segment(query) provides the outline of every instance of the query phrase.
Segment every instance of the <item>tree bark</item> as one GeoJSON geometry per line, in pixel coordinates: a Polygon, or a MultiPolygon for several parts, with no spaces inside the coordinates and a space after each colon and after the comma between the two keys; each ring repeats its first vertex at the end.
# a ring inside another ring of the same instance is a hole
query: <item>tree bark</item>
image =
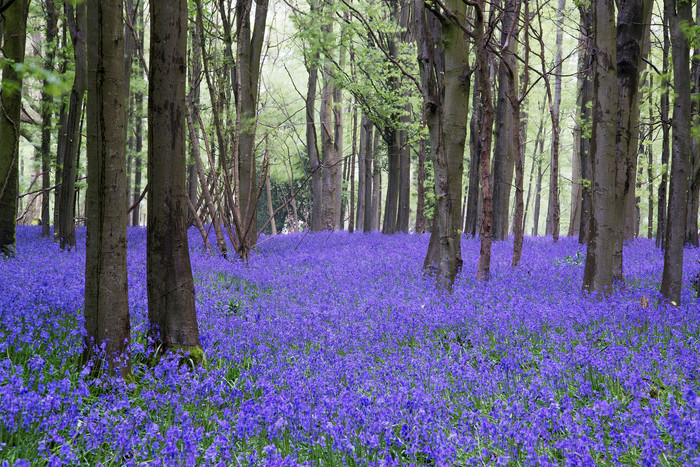
{"type": "Polygon", "coordinates": [[[61,130],[65,136],[65,140],[60,158],[63,162],[62,171],[62,185],[60,194],[59,219],[58,229],[61,248],[70,250],[76,246],[75,227],[75,209],[76,191],[75,184],[78,154],[80,149],[80,125],[83,108],[83,99],[87,85],[87,64],[85,36],[87,23],[85,3],[77,3],[74,9],[70,3],[65,3],[67,20],[73,45],[74,52],[75,74],[69,102],[69,111],[64,126],[61,130]]]}
{"type": "Polygon", "coordinates": [[[612,255],[616,222],[614,206],[615,196],[615,145],[618,115],[616,38],[615,17],[615,6],[613,0],[600,0],[591,4],[592,11],[594,34],[593,44],[596,51],[593,64],[593,122],[591,152],[592,168],[592,219],[583,279],[583,291],[609,294],[612,290],[613,267],[612,255]]]}
{"type": "MultiPolygon", "coordinates": [[[[47,89],[48,81],[44,80],[42,89],[41,104],[42,113],[41,136],[41,151],[42,182],[41,209],[42,237],[50,237],[50,195],[49,188],[51,185],[50,179],[51,152],[51,135],[52,117],[53,113],[51,104],[52,98],[51,94],[47,89]]],[[[46,47],[44,64],[43,65],[45,69],[53,71],[58,33],[57,16],[53,0],[44,0],[45,9],[44,13],[46,17],[46,47]]]]}
{"type": "Polygon", "coordinates": [[[236,66],[235,72],[236,82],[235,94],[237,103],[237,125],[235,130],[238,138],[234,153],[238,155],[238,165],[239,183],[237,187],[238,199],[242,225],[240,229],[243,235],[240,239],[240,257],[247,261],[251,249],[257,240],[257,203],[261,194],[257,179],[255,149],[255,136],[261,57],[268,5],[268,0],[238,0],[236,6],[237,23],[236,34],[237,41],[236,66]],[[250,22],[253,1],[255,3],[254,24],[252,30],[250,22]]]}
{"type": "Polygon", "coordinates": [[[560,226],[559,175],[559,161],[560,119],[561,89],[562,59],[563,18],[566,0],[559,0],[557,11],[557,24],[555,68],[555,86],[553,100],[547,79],[545,80],[550,99],[550,111],[552,122],[552,130],[549,197],[546,228],[546,235],[551,234],[555,243],[558,239],[560,226]]]}
{"type": "Polygon", "coordinates": [[[18,189],[19,179],[19,147],[22,82],[22,75],[17,73],[13,68],[13,63],[23,63],[25,52],[26,26],[25,7],[24,0],[15,0],[3,13],[5,26],[3,30],[4,38],[3,47],[6,60],[2,72],[2,85],[0,91],[0,248],[0,255],[14,255],[18,189]]]}
{"type": "Polygon", "coordinates": [[[515,125],[515,110],[511,99],[517,99],[516,95],[508,95],[518,75],[512,72],[517,66],[515,55],[517,48],[518,27],[517,22],[518,1],[512,0],[506,0],[502,14],[501,38],[502,60],[507,62],[508,66],[502,62],[498,70],[498,90],[495,119],[493,162],[493,235],[495,240],[505,240],[508,236],[510,198],[514,169],[520,144],[516,148],[513,136],[517,131],[515,125]]]}
{"type": "Polygon", "coordinates": [[[686,220],[685,211],[688,189],[688,173],[691,133],[690,91],[691,87],[690,78],[689,46],[684,27],[693,22],[691,2],[681,2],[674,0],[664,0],[664,14],[671,32],[672,59],[673,65],[673,83],[674,95],[672,129],[673,134],[671,180],[668,212],[678,214],[668,216],[666,235],[666,247],[664,253],[664,266],[660,292],[665,298],[675,304],[681,304],[682,272],[686,220]]]}
{"type": "Polygon", "coordinates": [[[467,210],[464,231],[467,235],[474,237],[478,235],[479,202],[480,196],[479,192],[480,186],[479,175],[480,165],[479,160],[481,152],[481,142],[479,136],[480,129],[483,116],[480,101],[480,93],[479,74],[474,74],[474,85],[472,95],[472,115],[470,121],[470,138],[469,142],[470,162],[467,201],[467,210]]]}
{"type": "Polygon", "coordinates": [[[579,4],[580,24],[580,48],[582,56],[579,69],[580,93],[579,119],[577,123],[581,127],[579,143],[579,149],[581,176],[581,210],[578,240],[579,244],[587,244],[590,234],[592,210],[591,190],[592,168],[591,152],[592,114],[593,82],[591,75],[593,67],[592,43],[593,37],[593,21],[590,3],[579,4]]]}
{"type": "Polygon", "coordinates": [[[374,164],[374,152],[376,137],[374,126],[371,122],[367,121],[366,137],[365,170],[365,208],[363,226],[363,232],[370,232],[376,229],[375,223],[377,208],[378,184],[378,164],[374,164]]]}
{"type": "Polygon", "coordinates": [[[87,0],[87,42],[90,46],[87,51],[87,101],[88,207],[85,282],[85,362],[94,356],[98,346],[104,344],[107,361],[107,373],[124,377],[130,374],[129,356],[130,323],[127,279],[126,194],[126,115],[123,24],[122,17],[123,5],[121,0],[87,0]]]}
{"type": "Polygon", "coordinates": [[[649,25],[651,12],[652,0],[625,0],[618,3],[617,31],[616,47],[617,59],[618,117],[615,156],[616,161],[615,202],[614,206],[616,223],[613,256],[613,275],[617,280],[624,281],[623,264],[623,244],[626,238],[626,218],[633,214],[634,205],[628,208],[628,197],[631,191],[633,197],[636,177],[639,110],[639,80],[643,54],[642,48],[646,29],[649,25]]]}
{"type": "Polygon", "coordinates": [[[371,128],[371,124],[364,113],[363,114],[360,123],[359,149],[358,158],[358,193],[356,211],[356,226],[357,230],[364,230],[365,209],[365,205],[369,200],[365,194],[365,188],[367,181],[371,182],[371,178],[367,177],[365,165],[366,163],[366,153],[368,149],[367,142],[367,136],[368,127],[371,128]]]}
{"type": "Polygon", "coordinates": [[[332,111],[333,97],[332,71],[329,64],[324,67],[323,79],[324,81],[321,96],[319,120],[321,128],[321,151],[323,163],[323,194],[322,198],[323,212],[323,229],[328,230],[335,230],[336,209],[337,186],[335,182],[337,176],[338,168],[335,151],[334,138],[333,115],[332,111]]]}
{"type": "Polygon", "coordinates": [[[664,17],[663,24],[663,44],[662,59],[663,91],[661,95],[660,102],[661,123],[662,131],[661,179],[658,190],[658,206],[657,211],[658,215],[656,241],[656,247],[666,249],[667,200],[667,191],[670,153],[670,122],[669,118],[670,96],[670,92],[668,82],[668,67],[670,47],[669,27],[668,18],[664,17]]]}
{"type": "Polygon", "coordinates": [[[310,167],[312,174],[312,193],[311,226],[311,231],[319,231],[323,229],[323,173],[319,156],[316,127],[315,124],[315,105],[318,83],[318,69],[316,64],[318,59],[317,54],[311,58],[307,60],[306,67],[308,74],[307,89],[305,105],[306,115],[306,144],[310,167]]]}
{"type": "MultiPolygon", "coordinates": [[[[689,179],[689,189],[686,216],[687,214],[685,238],[685,242],[696,247],[700,246],[700,240],[698,236],[698,214],[700,206],[700,143],[697,136],[691,139],[691,151],[689,179]]],[[[700,52],[700,47],[696,47],[693,55],[690,75],[691,83],[691,96],[696,96],[700,95],[700,60],[697,59],[700,52]]],[[[696,100],[691,102],[691,118],[694,126],[700,124],[700,106],[696,100]]],[[[696,25],[700,25],[700,4],[696,4],[696,25]]]]}
{"type": "Polygon", "coordinates": [[[185,129],[186,109],[185,103],[187,22],[187,0],[179,0],[172,2],[150,2],[151,38],[149,68],[150,72],[148,96],[148,162],[149,198],[147,244],[147,273],[149,332],[155,346],[163,351],[181,350],[199,353],[201,349],[194,297],[194,287],[189,254],[186,219],[187,215],[187,195],[185,187],[186,163],[185,129]]]}

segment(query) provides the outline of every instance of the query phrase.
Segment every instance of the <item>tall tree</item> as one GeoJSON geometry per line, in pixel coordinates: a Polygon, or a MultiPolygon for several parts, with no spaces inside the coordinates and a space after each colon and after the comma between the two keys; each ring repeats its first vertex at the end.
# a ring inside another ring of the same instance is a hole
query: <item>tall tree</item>
{"type": "MultiPolygon", "coordinates": [[[[566,0],[558,0],[557,15],[556,55],[555,58],[555,87],[553,97],[549,84],[549,80],[546,76],[545,82],[550,103],[550,112],[552,123],[551,157],[550,174],[549,198],[547,215],[546,232],[547,235],[552,234],[554,242],[558,241],[560,225],[559,176],[560,122],[561,89],[562,59],[563,21],[566,0]]],[[[541,54],[541,58],[544,59],[544,50],[542,47],[541,54]]]]}
{"type": "MultiPolygon", "coordinates": [[[[50,184],[51,142],[51,125],[53,112],[52,107],[52,96],[48,89],[48,80],[44,80],[42,88],[41,103],[41,111],[42,115],[41,132],[42,200],[42,212],[41,216],[42,230],[42,237],[48,237],[50,234],[50,184]]],[[[53,0],[44,0],[44,14],[46,18],[46,48],[44,66],[47,70],[53,70],[58,34],[58,19],[53,0]]]]}
{"type": "Polygon", "coordinates": [[[581,56],[578,73],[579,89],[579,101],[577,127],[580,128],[578,150],[581,181],[581,209],[578,241],[582,244],[587,243],[590,231],[591,214],[592,210],[591,203],[591,186],[592,168],[591,155],[592,105],[593,81],[591,76],[592,64],[592,54],[593,22],[590,2],[582,2],[578,5],[580,17],[580,33],[579,48],[581,56]]]}
{"type": "Polygon", "coordinates": [[[236,99],[236,129],[237,143],[233,153],[238,155],[238,205],[240,209],[241,231],[245,234],[241,240],[241,257],[247,260],[250,251],[257,241],[257,205],[261,192],[256,173],[255,134],[262,48],[268,8],[268,0],[238,0],[236,6],[236,36],[237,40],[234,95],[236,99]],[[253,14],[253,3],[255,2],[254,19],[251,26],[251,14],[253,14]]]}
{"type": "Polygon", "coordinates": [[[685,30],[693,22],[691,1],[664,0],[664,15],[669,25],[672,50],[674,99],[673,106],[672,133],[672,161],[668,212],[678,214],[668,216],[666,231],[666,247],[664,253],[664,266],[661,287],[661,294],[670,301],[679,304],[681,299],[683,255],[686,220],[685,212],[688,188],[688,173],[691,133],[690,91],[691,87],[690,74],[689,45],[685,30]]]}
{"type": "Polygon", "coordinates": [[[85,354],[86,362],[93,356],[97,346],[104,344],[108,362],[107,373],[125,376],[130,372],[128,361],[130,327],[127,279],[126,196],[126,121],[122,0],[89,0],[87,4],[87,65],[87,146],[88,162],[87,225],[84,314],[86,331],[85,354]]]}
{"type": "Polygon", "coordinates": [[[669,116],[670,108],[670,92],[668,80],[668,66],[671,42],[669,35],[669,20],[664,14],[663,23],[662,75],[662,84],[663,90],[660,97],[660,111],[662,134],[662,147],[661,162],[662,168],[661,179],[658,189],[657,225],[656,246],[664,249],[666,244],[667,204],[668,179],[670,152],[670,121],[669,116]]]}
{"type": "Polygon", "coordinates": [[[467,104],[469,89],[467,83],[469,69],[466,36],[460,27],[466,20],[466,4],[457,0],[449,0],[445,3],[447,14],[441,22],[433,12],[429,13],[422,0],[416,0],[415,7],[418,54],[425,112],[429,131],[432,157],[434,164],[436,206],[430,242],[424,263],[424,269],[434,269],[437,273],[437,281],[440,286],[450,289],[462,264],[459,229],[461,217],[461,197],[464,147],[466,138],[467,104]]]}
{"type": "Polygon", "coordinates": [[[80,129],[83,110],[83,99],[87,86],[87,64],[85,36],[87,26],[86,9],[85,2],[77,3],[75,9],[70,2],[65,2],[66,18],[73,46],[75,70],[74,79],[70,95],[68,114],[61,129],[64,139],[64,143],[61,147],[62,152],[59,157],[62,162],[62,184],[60,192],[59,222],[58,226],[60,245],[62,249],[71,249],[76,245],[75,228],[76,191],[75,182],[81,138],[80,129]]]}
{"type": "Polygon", "coordinates": [[[164,350],[186,350],[201,358],[201,346],[195,308],[194,287],[189,254],[186,219],[187,215],[185,124],[186,110],[185,103],[187,27],[187,0],[178,0],[171,2],[150,2],[151,38],[149,68],[148,111],[148,158],[149,202],[147,232],[147,275],[149,332],[157,346],[164,350]]]}
{"type": "Polygon", "coordinates": [[[616,279],[623,280],[623,243],[626,238],[625,231],[625,219],[629,216],[634,216],[634,187],[636,179],[639,108],[639,82],[643,56],[643,42],[650,20],[652,0],[625,0],[618,3],[616,51],[617,55],[618,117],[615,155],[616,163],[615,198],[615,243],[613,251],[613,272],[616,279]],[[632,192],[632,203],[627,199],[632,192]]]}
{"type": "Polygon", "coordinates": [[[593,92],[591,160],[592,164],[592,215],[587,254],[584,268],[583,289],[590,292],[610,293],[612,284],[612,253],[614,245],[615,219],[614,205],[615,195],[615,149],[618,114],[615,6],[613,0],[600,0],[592,3],[593,33],[593,47],[596,52],[593,61],[593,92]]]}
{"type": "Polygon", "coordinates": [[[13,65],[24,62],[26,31],[25,0],[14,0],[7,8],[0,19],[2,24],[3,40],[2,48],[5,60],[2,71],[2,85],[0,91],[0,255],[14,255],[18,188],[19,182],[19,147],[22,86],[22,75],[14,70],[13,65]]]}
{"type": "Polygon", "coordinates": [[[495,240],[504,240],[508,235],[509,212],[511,188],[513,181],[513,176],[519,145],[515,147],[515,140],[511,136],[516,133],[514,101],[518,97],[511,93],[512,89],[517,89],[517,78],[515,53],[517,49],[519,0],[506,0],[501,17],[501,48],[504,54],[498,69],[498,86],[495,121],[493,164],[493,235],[495,240]]]}

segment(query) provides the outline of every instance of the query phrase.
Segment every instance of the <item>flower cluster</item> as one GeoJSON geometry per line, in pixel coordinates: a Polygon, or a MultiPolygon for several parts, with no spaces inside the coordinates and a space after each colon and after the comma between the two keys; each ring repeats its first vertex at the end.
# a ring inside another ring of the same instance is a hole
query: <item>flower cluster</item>
{"type": "MultiPolygon", "coordinates": [[[[700,305],[689,282],[698,272],[699,250],[686,250],[682,306],[665,304],[658,293],[664,255],[650,241],[637,239],[625,247],[625,280],[605,299],[581,293],[583,263],[585,248],[571,239],[526,238],[521,267],[510,268],[512,241],[494,242],[490,282],[476,281],[479,240],[462,239],[464,266],[451,295],[435,289],[434,280],[420,271],[429,236],[332,233],[305,233],[262,238],[247,265],[208,254],[193,230],[190,239],[198,316],[206,363],[193,369],[177,358],[153,359],[145,335],[147,319],[145,229],[129,229],[129,296],[132,325],[132,366],[135,380],[128,382],[95,375],[80,364],[83,338],[84,246],[67,254],[49,239],[40,239],[38,227],[19,227],[16,258],[0,259],[0,459],[17,466],[37,462],[53,465],[342,465],[535,465],[700,464],[700,305]]],[[[79,245],[84,245],[85,230],[79,230],[79,245]]]]}

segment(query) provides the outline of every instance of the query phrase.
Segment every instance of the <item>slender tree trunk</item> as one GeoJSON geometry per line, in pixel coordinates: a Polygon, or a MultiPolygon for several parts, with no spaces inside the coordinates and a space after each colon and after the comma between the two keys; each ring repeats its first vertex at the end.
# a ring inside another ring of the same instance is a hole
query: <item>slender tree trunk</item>
{"type": "Polygon", "coordinates": [[[306,112],[306,140],[307,152],[309,159],[310,169],[312,172],[312,194],[311,227],[311,231],[319,231],[323,229],[323,173],[319,156],[315,120],[315,104],[317,91],[318,73],[317,65],[318,55],[307,60],[306,68],[308,73],[307,90],[305,106],[306,112]]]}
{"type": "Polygon", "coordinates": [[[475,9],[475,41],[477,46],[476,55],[476,61],[480,94],[481,98],[480,102],[482,114],[481,125],[479,133],[480,145],[480,174],[482,185],[482,199],[481,240],[477,279],[482,280],[488,280],[489,276],[492,238],[492,218],[493,214],[490,166],[490,159],[493,117],[494,112],[491,100],[491,84],[488,74],[488,62],[487,51],[489,34],[485,34],[485,0],[477,0],[477,5],[475,9]]]}
{"type": "MultiPolygon", "coordinates": [[[[41,158],[42,182],[41,209],[42,237],[50,237],[50,195],[49,188],[51,184],[50,180],[51,150],[51,135],[52,117],[53,113],[51,104],[52,98],[47,88],[49,82],[44,79],[42,90],[41,102],[42,118],[41,130],[42,134],[41,139],[41,158]]],[[[44,0],[45,9],[44,13],[46,17],[46,47],[44,65],[45,69],[53,71],[54,61],[56,49],[58,33],[57,16],[53,0],[44,0]]]]}
{"type": "Polygon", "coordinates": [[[690,92],[691,88],[690,77],[689,46],[684,27],[692,23],[692,6],[690,2],[679,2],[675,0],[664,0],[664,14],[671,32],[674,100],[672,126],[673,136],[671,178],[670,182],[669,213],[678,213],[667,217],[666,246],[664,253],[664,266],[660,293],[668,300],[677,304],[681,304],[682,273],[684,244],[686,223],[685,206],[687,201],[691,131],[690,92]]]}
{"type": "Polygon", "coordinates": [[[127,276],[126,195],[126,114],[123,25],[122,17],[123,5],[121,0],[87,0],[87,42],[90,46],[87,51],[87,101],[88,207],[85,282],[85,362],[89,361],[95,354],[96,348],[103,344],[107,359],[107,373],[125,376],[130,374],[129,357],[130,326],[127,276]]]}
{"type": "Polygon", "coordinates": [[[398,207],[397,230],[406,233],[409,231],[410,213],[410,147],[408,137],[408,132],[405,128],[409,125],[411,108],[409,104],[404,109],[404,114],[402,117],[402,128],[399,133],[400,159],[399,192],[398,207]]]}
{"type": "MultiPolygon", "coordinates": [[[[421,138],[419,143],[418,160],[418,165],[416,181],[417,187],[417,197],[416,218],[415,231],[419,234],[425,233],[426,229],[426,221],[424,212],[425,206],[425,154],[426,150],[425,145],[425,139],[421,138]]],[[[425,122],[425,117],[423,114],[422,118],[422,122],[425,122]]]]}
{"type": "MultiPolygon", "coordinates": [[[[334,186],[334,208],[333,229],[343,229],[343,217],[342,213],[343,201],[343,174],[339,167],[342,160],[344,167],[347,161],[343,156],[343,103],[342,90],[339,86],[333,85],[333,107],[332,111],[333,117],[333,150],[335,161],[334,169],[335,169],[332,182],[334,186]]],[[[342,47],[340,49],[339,65],[342,70],[345,60],[345,53],[342,47]]]]}
{"type": "Polygon", "coordinates": [[[236,6],[236,19],[237,57],[235,70],[236,82],[235,94],[238,125],[235,130],[238,138],[234,152],[238,157],[238,166],[239,184],[237,192],[242,225],[239,230],[243,233],[240,239],[239,257],[247,261],[250,251],[257,241],[257,203],[261,194],[257,178],[255,148],[255,136],[261,56],[269,0],[238,0],[236,6]],[[250,24],[253,3],[255,3],[254,24],[252,29],[250,24]]]}
{"type": "Polygon", "coordinates": [[[372,164],[368,164],[372,169],[372,176],[373,180],[371,186],[372,188],[369,214],[370,221],[365,220],[365,228],[369,231],[379,230],[379,224],[381,200],[381,168],[378,160],[379,158],[378,149],[380,134],[379,130],[375,128],[371,145],[372,149],[371,153],[372,157],[372,164]]]}
{"type": "Polygon", "coordinates": [[[332,118],[333,90],[332,77],[330,65],[326,65],[323,76],[324,80],[321,97],[319,120],[321,128],[321,151],[323,163],[323,228],[326,230],[333,230],[336,228],[335,221],[336,216],[335,209],[336,205],[335,201],[337,194],[335,181],[338,169],[335,152],[333,127],[332,118]]]}
{"type": "Polygon", "coordinates": [[[669,118],[670,96],[669,86],[667,82],[670,45],[668,18],[664,18],[663,25],[663,41],[662,64],[663,85],[664,89],[661,95],[660,102],[660,108],[662,127],[662,155],[661,159],[662,169],[661,181],[658,190],[658,215],[656,241],[656,246],[665,249],[666,245],[667,203],[667,191],[670,151],[670,122],[669,118]]]}
{"type": "Polygon", "coordinates": [[[348,221],[349,219],[348,232],[353,233],[355,229],[355,167],[357,155],[357,134],[358,120],[357,109],[353,113],[352,143],[350,169],[350,184],[349,188],[350,198],[349,210],[348,221]]]}
{"type": "Polygon", "coordinates": [[[191,270],[187,234],[187,195],[185,187],[186,164],[185,127],[186,108],[185,99],[187,26],[187,0],[179,0],[172,2],[152,2],[150,6],[151,20],[150,71],[148,97],[148,172],[149,188],[147,271],[149,330],[155,346],[163,351],[174,350],[190,351],[198,361],[201,348],[194,298],[194,284],[191,270]]]}
{"type": "Polygon", "coordinates": [[[594,38],[593,42],[596,52],[593,65],[593,122],[591,152],[592,166],[592,221],[584,272],[583,289],[590,292],[610,293],[612,288],[614,235],[616,223],[614,207],[615,193],[615,146],[618,114],[616,38],[615,15],[615,6],[613,0],[600,0],[591,4],[594,29],[594,38]]]}
{"type": "MultiPolygon", "coordinates": [[[[698,215],[700,204],[700,143],[697,136],[691,138],[691,152],[689,178],[689,189],[687,207],[687,215],[685,237],[685,242],[696,247],[700,246],[698,234],[698,215]]],[[[700,48],[696,47],[693,55],[690,75],[691,83],[691,96],[696,96],[700,95],[700,61],[698,57],[700,53],[700,48]]],[[[700,124],[700,106],[696,100],[691,102],[691,115],[692,123],[695,127],[700,124]]],[[[696,25],[700,24],[700,4],[696,4],[696,25]]]]}
{"type": "Polygon", "coordinates": [[[480,101],[480,94],[479,75],[474,73],[474,85],[472,95],[472,115],[470,121],[470,140],[469,144],[470,154],[469,182],[467,200],[467,209],[464,232],[475,238],[478,234],[479,203],[480,195],[480,178],[479,173],[480,165],[479,160],[481,152],[481,142],[479,135],[483,116],[480,101]]]}
{"type": "MultiPolygon", "coordinates": [[[[654,218],[654,178],[653,174],[654,170],[654,162],[652,145],[647,145],[647,159],[648,163],[647,170],[648,196],[648,215],[647,238],[654,238],[653,224],[654,218]]],[[[652,139],[653,115],[653,92],[648,92],[649,106],[649,124],[647,129],[649,138],[652,139]]],[[[653,90],[653,75],[649,75],[648,80],[649,78],[648,88],[653,90]]]]}
{"type": "Polygon", "coordinates": [[[384,213],[384,222],[382,228],[382,233],[387,234],[394,234],[397,230],[397,223],[399,194],[400,174],[400,162],[401,156],[399,136],[399,130],[391,127],[385,129],[383,133],[384,140],[387,144],[388,159],[389,165],[387,189],[384,213]]]}
{"type": "Polygon", "coordinates": [[[591,147],[592,121],[593,80],[591,76],[593,68],[592,63],[593,20],[590,3],[579,5],[580,21],[580,49],[583,58],[580,63],[579,76],[581,83],[580,93],[579,122],[581,129],[579,148],[582,190],[581,191],[581,213],[578,240],[580,244],[588,244],[591,225],[592,207],[591,189],[592,171],[591,147]]]}
{"type": "Polygon", "coordinates": [[[75,183],[77,167],[77,160],[80,147],[81,135],[79,131],[83,108],[83,99],[87,86],[87,63],[85,38],[87,23],[85,3],[79,3],[73,8],[70,3],[66,3],[66,16],[69,27],[74,49],[75,72],[73,85],[70,96],[69,110],[63,131],[66,137],[61,158],[63,162],[58,226],[61,249],[71,249],[76,245],[75,231],[75,208],[76,192],[75,183]]]}
{"type": "Polygon", "coordinates": [[[363,114],[360,123],[359,149],[358,160],[358,194],[357,201],[356,224],[357,230],[364,230],[365,210],[365,205],[369,200],[365,194],[365,187],[368,180],[372,181],[371,178],[367,177],[366,164],[366,154],[368,149],[367,142],[367,135],[368,127],[371,128],[371,124],[367,119],[366,115],[363,114]]]}
{"type": "Polygon", "coordinates": [[[370,232],[376,229],[374,222],[376,218],[377,202],[375,195],[378,195],[378,185],[377,187],[379,168],[374,165],[374,161],[375,135],[374,127],[372,123],[367,121],[366,137],[365,170],[365,208],[363,226],[363,232],[370,232]]]}
{"type": "Polygon", "coordinates": [[[552,122],[552,131],[551,154],[549,199],[548,205],[546,231],[547,235],[552,235],[555,242],[558,240],[559,234],[560,212],[559,189],[559,149],[560,130],[559,126],[560,116],[561,90],[562,58],[563,19],[566,0],[559,0],[557,11],[557,24],[555,68],[555,86],[553,100],[548,85],[547,88],[550,99],[550,111],[552,122]]]}

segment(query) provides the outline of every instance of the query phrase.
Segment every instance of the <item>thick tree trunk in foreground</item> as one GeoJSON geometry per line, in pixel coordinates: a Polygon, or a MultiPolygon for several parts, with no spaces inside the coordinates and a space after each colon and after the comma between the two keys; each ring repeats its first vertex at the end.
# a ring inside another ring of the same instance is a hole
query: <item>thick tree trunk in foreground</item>
{"type": "Polygon", "coordinates": [[[613,268],[612,256],[616,221],[614,208],[615,192],[615,148],[618,114],[615,10],[613,0],[600,0],[592,4],[594,35],[593,45],[596,52],[593,63],[593,122],[591,152],[592,168],[592,213],[591,228],[584,271],[583,288],[586,292],[610,293],[612,288],[613,268]]]}
{"type": "Polygon", "coordinates": [[[187,0],[179,0],[171,2],[151,2],[151,22],[150,71],[148,109],[148,161],[149,197],[147,247],[147,272],[149,332],[157,347],[161,346],[162,351],[173,350],[187,350],[201,353],[201,349],[194,297],[194,286],[189,255],[186,220],[187,216],[185,125],[185,105],[187,14],[187,0]]]}
{"type": "Polygon", "coordinates": [[[312,192],[311,223],[310,227],[312,231],[319,231],[323,229],[323,173],[318,148],[317,135],[315,123],[315,105],[318,82],[318,70],[316,62],[319,57],[315,56],[306,64],[308,75],[306,101],[305,100],[306,120],[306,144],[310,167],[312,174],[312,192]]]}
{"type": "Polygon", "coordinates": [[[423,89],[424,105],[429,131],[434,164],[436,205],[430,243],[423,267],[428,270],[436,269],[438,285],[450,290],[456,276],[462,265],[459,228],[461,217],[461,192],[469,87],[467,83],[469,66],[466,39],[458,24],[465,22],[466,5],[458,0],[448,0],[447,6],[456,18],[440,24],[434,16],[426,12],[422,1],[417,0],[416,7],[419,64],[423,89]]]}
{"type": "Polygon", "coordinates": [[[87,86],[87,141],[88,169],[86,265],[85,276],[85,322],[86,334],[85,362],[94,355],[95,347],[104,344],[108,364],[107,373],[125,376],[130,373],[129,356],[130,323],[127,280],[126,195],[126,113],[122,8],[122,0],[89,0],[87,4],[88,81],[87,86]]]}
{"type": "Polygon", "coordinates": [[[591,103],[593,96],[593,81],[591,75],[593,69],[592,56],[593,24],[590,4],[579,5],[581,35],[580,44],[582,56],[579,69],[580,91],[579,123],[581,127],[579,143],[580,168],[581,172],[581,210],[578,240],[579,244],[586,244],[589,238],[592,212],[591,189],[592,170],[591,149],[592,115],[591,103]]]}
{"type": "Polygon", "coordinates": [[[4,13],[4,36],[3,47],[4,55],[8,60],[3,66],[2,83],[0,90],[0,114],[0,255],[14,255],[17,201],[19,178],[19,147],[22,80],[22,75],[15,72],[12,63],[24,63],[26,30],[26,19],[24,15],[24,0],[15,0],[4,13]]]}
{"type": "Polygon", "coordinates": [[[690,97],[689,47],[685,32],[681,26],[691,24],[692,18],[691,2],[679,2],[675,0],[664,0],[664,11],[671,33],[674,91],[675,95],[673,107],[672,132],[673,136],[672,153],[672,160],[668,217],[666,235],[666,247],[664,253],[664,265],[660,294],[673,303],[680,304],[681,298],[683,257],[686,217],[685,212],[688,188],[688,173],[691,133],[690,97]]]}
{"type": "Polygon", "coordinates": [[[616,50],[617,56],[618,118],[615,156],[616,160],[615,203],[614,207],[616,223],[615,232],[615,242],[613,252],[613,276],[619,280],[624,280],[623,267],[623,244],[626,237],[625,232],[626,218],[633,214],[634,205],[628,207],[628,197],[630,193],[634,194],[634,186],[636,178],[639,107],[639,97],[638,86],[642,61],[642,47],[651,12],[651,0],[626,0],[618,5],[616,50]]]}

